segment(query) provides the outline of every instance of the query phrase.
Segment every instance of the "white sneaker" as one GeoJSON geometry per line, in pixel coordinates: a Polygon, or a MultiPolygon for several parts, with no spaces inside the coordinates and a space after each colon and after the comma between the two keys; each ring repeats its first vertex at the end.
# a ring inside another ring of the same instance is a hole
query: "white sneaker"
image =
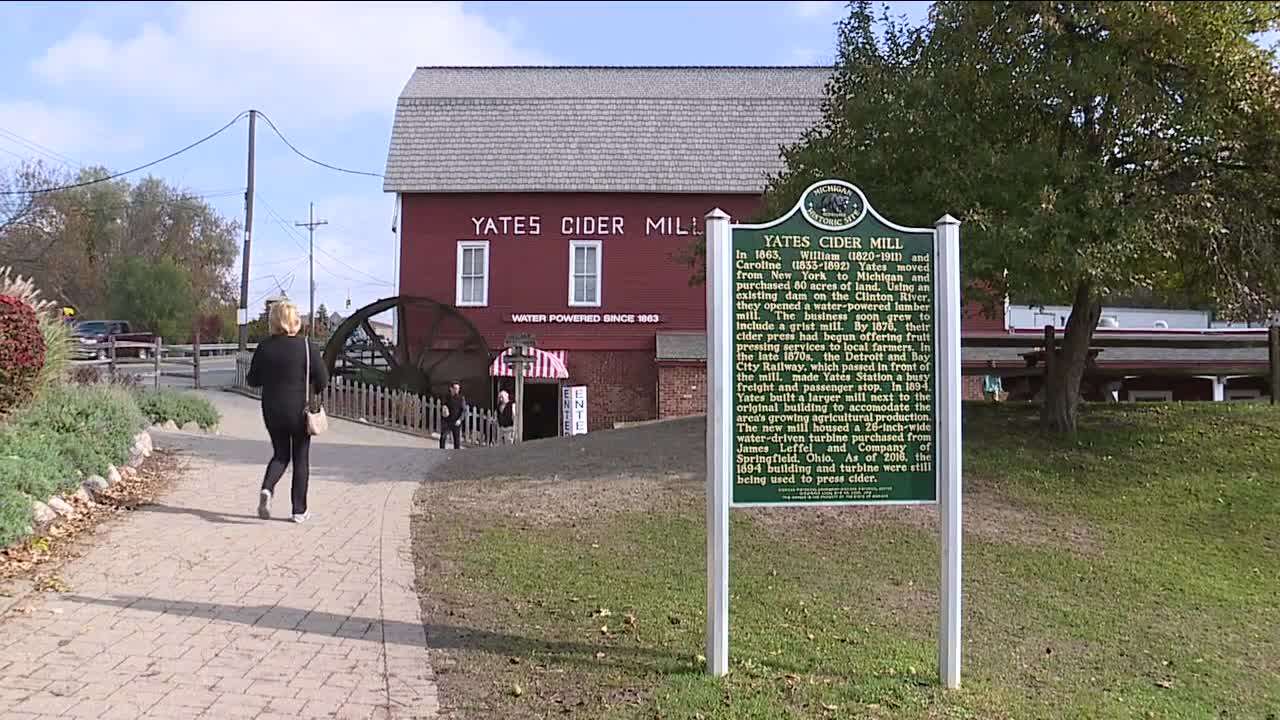
{"type": "Polygon", "coordinates": [[[269,519],[270,517],[269,505],[271,498],[271,490],[262,489],[260,493],[260,498],[257,511],[258,515],[261,519],[269,519]]]}
{"type": "Polygon", "coordinates": [[[300,515],[298,514],[293,514],[292,517],[293,522],[298,523],[302,523],[306,521],[310,518],[310,513],[308,512],[300,515]]]}

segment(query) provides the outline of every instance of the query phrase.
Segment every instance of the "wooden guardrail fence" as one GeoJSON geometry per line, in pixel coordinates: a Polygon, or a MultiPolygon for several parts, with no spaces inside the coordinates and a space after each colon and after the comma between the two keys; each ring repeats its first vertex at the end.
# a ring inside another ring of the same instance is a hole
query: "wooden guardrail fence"
{"type": "MultiPolygon", "coordinates": [[[[340,377],[334,378],[322,396],[322,402],[328,415],[425,437],[438,437],[443,426],[442,401],[437,398],[350,381],[340,377]]],[[[497,445],[497,417],[494,411],[472,406],[464,419],[461,434],[463,443],[475,446],[497,445]]],[[[260,391],[249,387],[246,379],[252,355],[245,352],[237,356],[234,389],[253,397],[260,397],[260,391]]]]}

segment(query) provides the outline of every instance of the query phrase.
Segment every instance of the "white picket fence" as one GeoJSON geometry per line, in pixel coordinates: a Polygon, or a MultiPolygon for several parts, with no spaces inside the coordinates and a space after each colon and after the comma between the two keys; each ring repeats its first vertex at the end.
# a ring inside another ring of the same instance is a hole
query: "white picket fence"
{"type": "MultiPolygon", "coordinates": [[[[366,384],[337,377],[332,379],[321,399],[327,415],[426,437],[439,437],[443,423],[442,404],[441,399],[366,384]]],[[[494,411],[472,406],[464,419],[461,434],[464,445],[488,446],[497,444],[497,417],[494,411]]],[[[249,352],[237,355],[235,389],[253,397],[260,397],[260,390],[248,386],[246,379],[252,356],[249,352]]]]}

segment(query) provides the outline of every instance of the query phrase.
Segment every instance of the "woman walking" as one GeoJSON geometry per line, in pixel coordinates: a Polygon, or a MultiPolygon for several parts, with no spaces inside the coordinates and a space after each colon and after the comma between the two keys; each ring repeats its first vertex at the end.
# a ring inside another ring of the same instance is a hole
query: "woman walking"
{"type": "Polygon", "coordinates": [[[307,428],[305,413],[308,380],[315,394],[322,393],[328,383],[328,374],[318,350],[314,349],[307,338],[298,336],[302,322],[296,306],[285,300],[271,305],[268,320],[271,336],[259,344],[254,353],[246,380],[249,386],[262,389],[261,403],[263,419],[273,447],[273,455],[266,469],[260,493],[258,513],[262,519],[270,518],[269,505],[276,485],[291,462],[292,478],[291,497],[293,522],[301,523],[308,519],[307,496],[309,473],[309,450],[311,438],[307,428]]]}

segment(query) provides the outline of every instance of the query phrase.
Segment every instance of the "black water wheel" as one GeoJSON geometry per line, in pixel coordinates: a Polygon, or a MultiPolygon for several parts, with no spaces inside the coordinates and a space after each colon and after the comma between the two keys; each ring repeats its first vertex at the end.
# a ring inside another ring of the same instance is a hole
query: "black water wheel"
{"type": "Polygon", "coordinates": [[[389,388],[424,394],[444,395],[450,382],[461,382],[469,395],[478,399],[487,395],[490,351],[483,337],[473,324],[453,306],[424,297],[396,296],[378,300],[359,309],[337,327],[325,348],[324,361],[331,375],[389,388]],[[398,318],[400,331],[396,343],[376,333],[375,321],[393,327],[398,318]]]}

